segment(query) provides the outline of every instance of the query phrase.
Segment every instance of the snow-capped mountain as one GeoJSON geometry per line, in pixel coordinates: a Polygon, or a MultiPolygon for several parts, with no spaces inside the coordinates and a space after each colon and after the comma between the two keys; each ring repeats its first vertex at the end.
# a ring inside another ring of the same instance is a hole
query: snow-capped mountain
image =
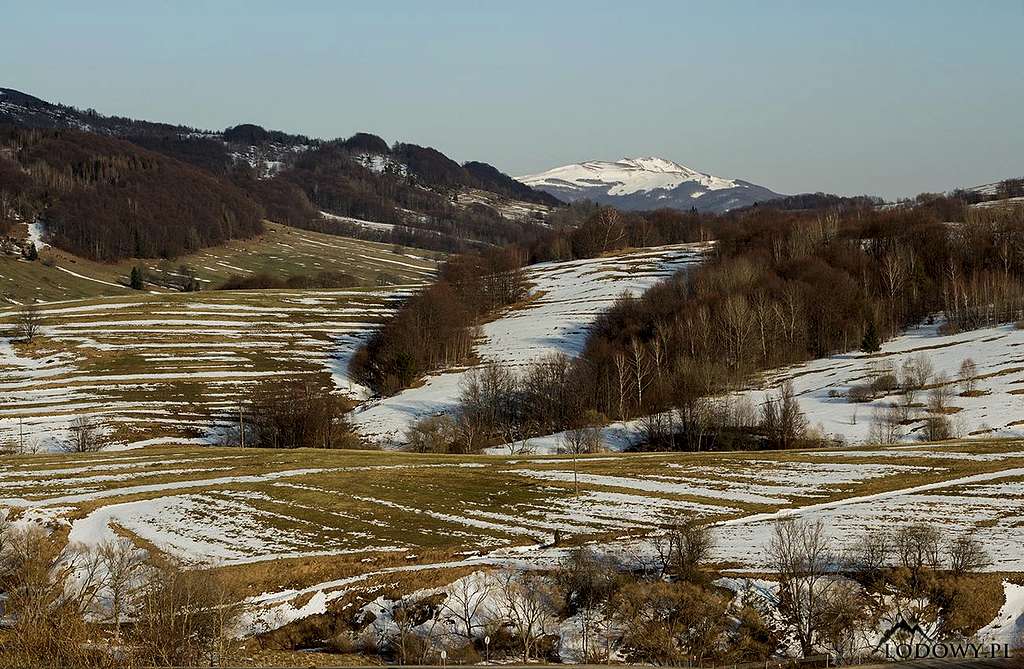
{"type": "Polygon", "coordinates": [[[539,174],[518,177],[518,180],[536,189],[547,192],[565,201],[586,199],[628,210],[649,210],[668,207],[684,210],[695,208],[700,211],[722,212],[783,196],[764,187],[741,180],[724,178],[702,173],[664,158],[646,157],[642,158],[625,158],[616,162],[604,161],[589,161],[555,168],[539,174]]]}

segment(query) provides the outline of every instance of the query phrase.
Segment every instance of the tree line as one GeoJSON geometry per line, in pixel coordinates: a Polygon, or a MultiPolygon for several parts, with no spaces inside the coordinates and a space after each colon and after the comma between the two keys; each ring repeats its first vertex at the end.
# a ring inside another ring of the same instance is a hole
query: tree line
{"type": "Polygon", "coordinates": [[[349,372],[355,380],[385,393],[393,393],[410,385],[428,371],[453,366],[467,361],[471,355],[475,329],[483,317],[526,297],[527,285],[523,267],[523,253],[514,246],[454,256],[441,267],[438,279],[425,290],[414,295],[356,352],[349,365],[349,372]]]}

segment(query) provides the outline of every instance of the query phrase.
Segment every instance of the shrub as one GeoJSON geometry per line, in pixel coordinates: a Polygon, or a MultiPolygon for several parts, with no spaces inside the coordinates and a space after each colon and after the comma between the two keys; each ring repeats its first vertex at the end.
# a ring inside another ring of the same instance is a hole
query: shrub
{"type": "Polygon", "coordinates": [[[875,377],[871,382],[870,387],[874,392],[883,393],[891,392],[897,389],[899,384],[896,375],[891,372],[885,372],[875,377]]]}
{"type": "Polygon", "coordinates": [[[925,428],[924,432],[926,441],[942,441],[952,438],[952,424],[948,417],[944,415],[930,415],[925,420],[925,428]]]}
{"type": "Polygon", "coordinates": [[[870,386],[862,384],[851,385],[847,393],[847,397],[850,402],[861,403],[871,402],[874,398],[874,392],[870,386]]]}

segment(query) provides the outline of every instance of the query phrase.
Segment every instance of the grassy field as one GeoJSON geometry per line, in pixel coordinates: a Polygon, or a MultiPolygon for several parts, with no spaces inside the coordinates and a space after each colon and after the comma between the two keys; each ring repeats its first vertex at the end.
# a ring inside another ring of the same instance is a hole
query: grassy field
{"type": "Polygon", "coordinates": [[[388,245],[307,231],[267,222],[267,233],[255,239],[231,242],[170,261],[149,259],[124,261],[110,264],[93,262],[49,247],[40,251],[40,261],[29,262],[10,256],[0,256],[0,298],[7,302],[23,303],[32,299],[49,302],[136,293],[127,287],[129,275],[133,266],[143,266],[154,281],[146,286],[147,290],[166,291],[162,284],[171,283],[183,264],[190,268],[204,288],[218,287],[231,275],[245,276],[264,271],[279,276],[308,275],[323,271],[349,273],[368,286],[376,285],[381,278],[393,283],[423,281],[433,274],[437,263],[438,254],[416,249],[404,249],[399,253],[388,245]]]}
{"type": "Polygon", "coordinates": [[[78,416],[89,415],[106,426],[116,444],[147,445],[169,437],[207,440],[201,431],[234,405],[253,383],[275,376],[318,376],[326,384],[358,394],[345,375],[348,357],[367,334],[413,287],[379,289],[333,290],[212,291],[196,293],[134,294],[40,305],[41,332],[30,345],[13,339],[18,309],[0,311],[0,356],[0,441],[30,449],[51,450],[67,437],[69,424],[78,416]]]}
{"type": "Polygon", "coordinates": [[[572,459],[561,457],[439,456],[367,451],[261,451],[220,448],[161,447],[131,452],[6,458],[0,470],[1,505],[20,521],[47,523],[78,543],[97,544],[118,534],[202,568],[228,569],[247,583],[254,603],[269,608],[289,606],[314,592],[340,593],[359,583],[388,575],[512,562],[553,563],[572,545],[593,542],[628,555],[643,552],[641,537],[673,518],[704,519],[718,523],[719,561],[742,571],[761,571],[760,555],[772,523],[791,513],[824,518],[840,544],[854,536],[860,527],[844,526],[847,516],[861,523],[896,525],[920,519],[960,533],[966,526],[987,533],[996,571],[1024,571],[1018,548],[1024,541],[1024,450],[1014,442],[973,442],[908,449],[695,454],[607,454],[579,458],[577,495],[572,459]],[[846,511],[870,505],[872,513],[846,511]]]}

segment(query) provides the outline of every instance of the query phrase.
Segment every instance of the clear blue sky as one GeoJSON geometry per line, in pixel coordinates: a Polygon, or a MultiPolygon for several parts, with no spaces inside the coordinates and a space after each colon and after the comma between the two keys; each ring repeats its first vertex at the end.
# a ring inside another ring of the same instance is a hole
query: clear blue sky
{"type": "Polygon", "coordinates": [[[0,0],[0,83],[47,99],[112,113],[218,129],[242,121],[322,137],[347,136],[358,130],[436,147],[459,160],[482,159],[515,176],[581,160],[656,154],[720,176],[746,178],[784,192],[827,191],[897,196],[1024,175],[1024,1],[890,2],[589,1],[415,2],[358,1],[308,2],[33,2],[0,0]]]}

